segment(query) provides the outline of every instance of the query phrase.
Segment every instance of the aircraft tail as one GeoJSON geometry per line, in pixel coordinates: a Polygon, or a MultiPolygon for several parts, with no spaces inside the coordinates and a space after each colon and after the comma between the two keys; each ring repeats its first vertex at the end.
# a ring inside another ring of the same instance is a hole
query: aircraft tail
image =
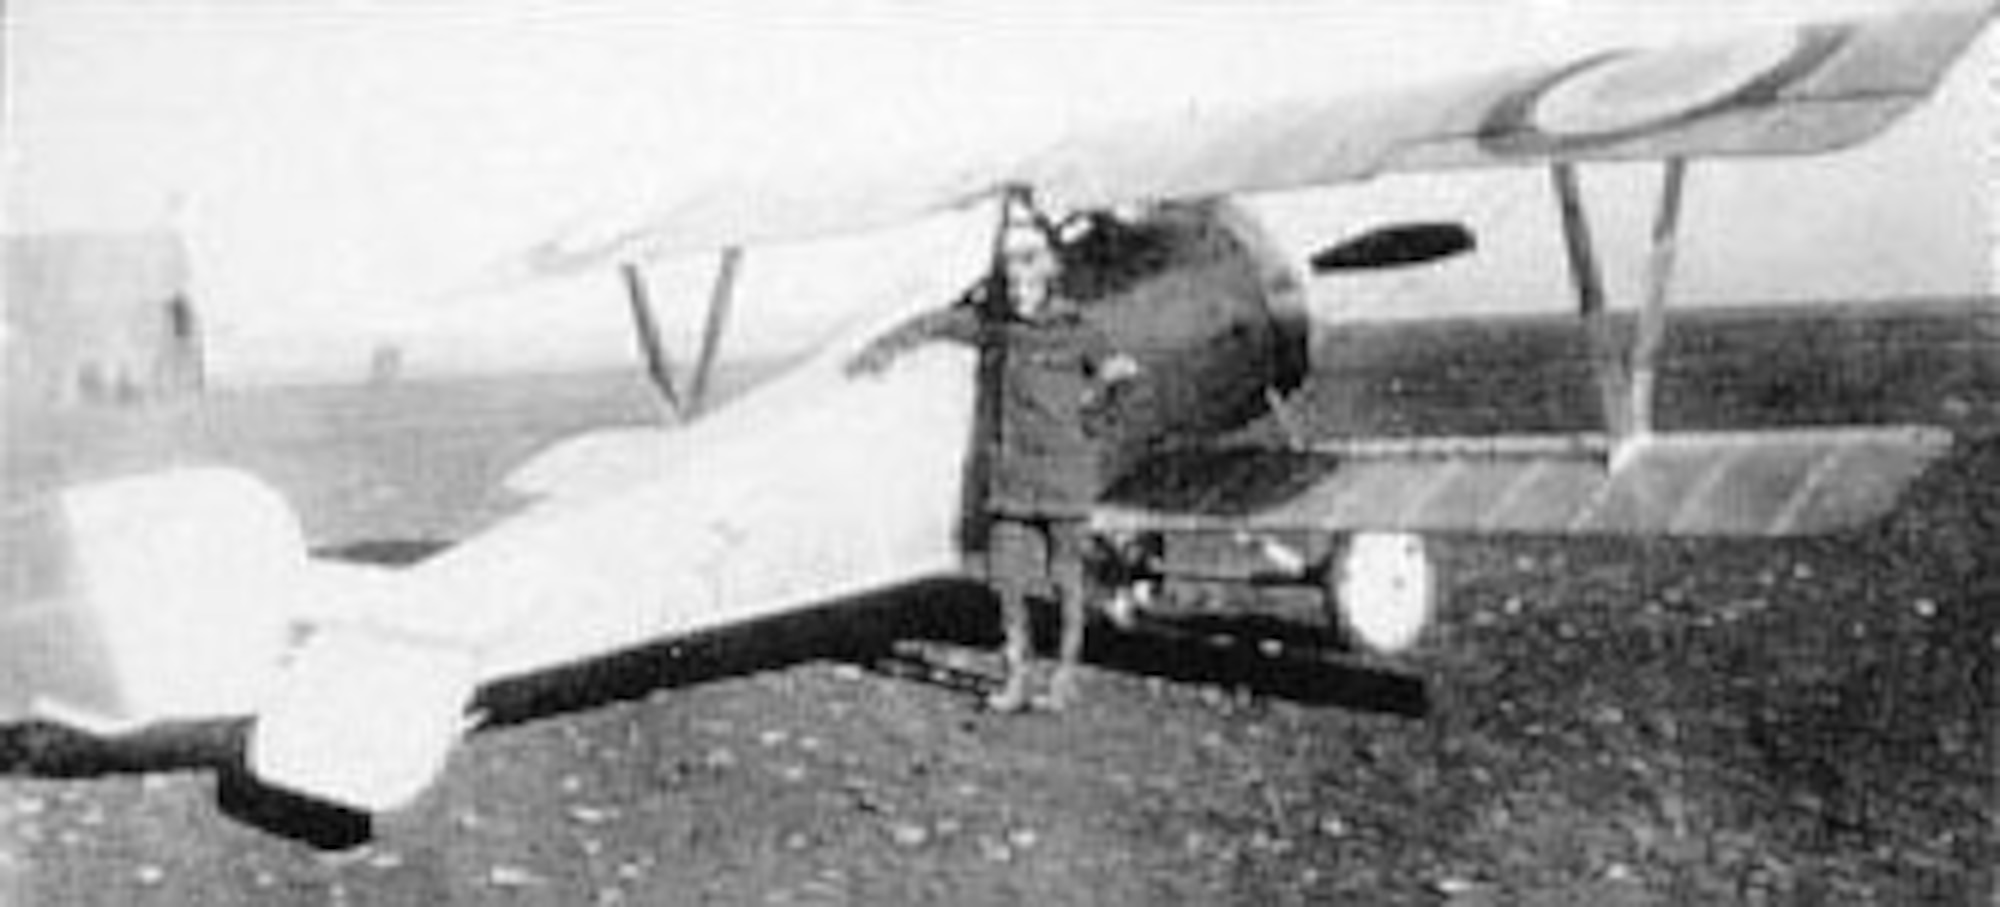
{"type": "Polygon", "coordinates": [[[436,780],[467,723],[467,710],[478,685],[480,664],[476,650],[450,640],[414,635],[373,623],[335,623],[320,626],[296,653],[272,697],[258,713],[248,748],[249,768],[261,781],[344,806],[374,812],[405,806],[436,780]]]}
{"type": "Polygon", "coordinates": [[[0,602],[0,700],[6,720],[47,719],[109,737],[165,721],[200,720],[249,712],[274,673],[301,612],[330,577],[309,561],[298,518],[276,490],[239,470],[182,468],[90,483],[9,505],[5,526],[7,594],[0,602]]]}
{"type": "Polygon", "coordinates": [[[6,512],[7,597],[0,601],[0,721],[44,720],[110,739],[167,723],[255,716],[249,751],[251,769],[264,782],[350,807],[380,811],[410,800],[435,777],[459,734],[480,668],[472,644],[440,633],[395,624],[412,592],[408,574],[392,569],[311,559],[297,515],[277,490],[244,471],[220,468],[178,468],[79,485],[12,507],[6,512]]]}

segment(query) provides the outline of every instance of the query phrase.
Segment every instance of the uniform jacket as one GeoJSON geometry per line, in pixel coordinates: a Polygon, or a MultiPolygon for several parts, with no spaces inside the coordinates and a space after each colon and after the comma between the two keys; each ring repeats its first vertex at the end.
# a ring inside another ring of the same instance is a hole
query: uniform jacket
{"type": "Polygon", "coordinates": [[[1116,354],[1103,330],[1073,311],[1032,319],[1009,316],[982,317],[977,301],[968,301],[916,318],[883,339],[865,355],[885,356],[931,340],[945,339],[974,345],[981,351],[977,431],[969,471],[968,505],[996,516],[1072,518],[1086,516],[1104,483],[1102,438],[1108,435],[1107,383],[1099,379],[1101,366],[1116,354]]]}

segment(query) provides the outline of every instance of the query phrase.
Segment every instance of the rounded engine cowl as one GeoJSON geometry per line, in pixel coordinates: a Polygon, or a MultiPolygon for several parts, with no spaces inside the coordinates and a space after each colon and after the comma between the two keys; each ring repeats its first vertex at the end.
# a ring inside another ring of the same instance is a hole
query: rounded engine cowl
{"type": "Polygon", "coordinates": [[[1116,348],[1133,356],[1142,367],[1137,377],[1117,387],[1107,402],[1114,437],[1105,439],[1115,459],[1128,463],[1157,451],[1215,437],[1239,429],[1268,412],[1270,391],[1288,392],[1300,386],[1310,369],[1310,329],[1301,279],[1246,213],[1223,201],[1162,205],[1131,221],[1095,215],[1088,231],[1065,249],[1065,292],[1083,301],[1085,314],[1102,328],[1116,348]]]}

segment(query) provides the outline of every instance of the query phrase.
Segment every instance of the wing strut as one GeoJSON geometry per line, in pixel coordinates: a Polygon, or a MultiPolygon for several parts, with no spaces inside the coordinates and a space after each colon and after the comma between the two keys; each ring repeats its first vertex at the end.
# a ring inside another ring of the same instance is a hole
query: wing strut
{"type": "Polygon", "coordinates": [[[689,415],[693,415],[703,408],[714,367],[727,326],[733,304],[734,294],[743,256],[743,247],[730,245],[724,249],[721,255],[715,282],[712,288],[700,349],[691,382],[688,400],[689,415]]]}
{"type": "Polygon", "coordinates": [[[1608,317],[1603,279],[1574,164],[1568,161],[1557,161],[1551,167],[1550,173],[1558,204],[1569,268],[1577,298],[1579,315],[1584,323],[1593,371],[1599,386],[1602,413],[1608,433],[1615,439],[1622,439],[1628,432],[1624,413],[1627,391],[1620,347],[1614,328],[1608,317]]]}
{"type": "Polygon", "coordinates": [[[1652,228],[1644,297],[1631,352],[1630,412],[1628,427],[1635,438],[1642,438],[1652,432],[1657,382],[1657,361],[1664,346],[1667,302],[1678,251],[1678,231],[1688,165],[1687,158],[1675,157],[1665,160],[1661,190],[1652,228]]]}
{"type": "Polygon", "coordinates": [[[1667,301],[1678,250],[1678,230],[1688,164],[1684,157],[1666,159],[1660,198],[1652,226],[1644,292],[1634,332],[1628,345],[1609,316],[1605,289],[1574,164],[1563,160],[1552,165],[1550,171],[1561,217],[1567,257],[1590,350],[1590,359],[1598,386],[1605,427],[1610,443],[1610,465],[1615,466],[1648,438],[1653,430],[1659,357],[1664,346],[1667,301]]]}
{"type": "MultiPolygon", "coordinates": [[[[1012,287],[1006,284],[1008,271],[1005,262],[1005,252],[1007,237],[1022,217],[1032,221],[1036,216],[1030,190],[1024,186],[1008,186],[1003,189],[999,200],[997,225],[991,243],[988,279],[994,282],[986,298],[989,306],[1004,307],[1012,292],[1012,287]]],[[[999,308],[985,313],[991,315],[999,315],[999,308]]]]}
{"type": "Polygon", "coordinates": [[[671,368],[662,343],[643,274],[637,265],[629,262],[621,265],[620,270],[626,286],[636,339],[650,379],[658,390],[670,413],[679,414],[683,407],[673,381],[671,368]]]}

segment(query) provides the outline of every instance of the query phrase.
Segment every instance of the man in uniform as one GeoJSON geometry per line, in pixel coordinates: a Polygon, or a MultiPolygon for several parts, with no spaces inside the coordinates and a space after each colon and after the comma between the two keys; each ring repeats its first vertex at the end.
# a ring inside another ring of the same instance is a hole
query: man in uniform
{"type": "Polygon", "coordinates": [[[1059,710],[1075,697],[1089,591],[1084,558],[1086,520],[1104,483],[1099,439],[1105,432],[1111,394],[1139,372],[1133,357],[1112,349],[1109,340],[1056,285],[1060,263],[1048,233],[1039,224],[1013,221],[1002,238],[1001,280],[988,282],[956,306],[916,318],[857,356],[850,369],[859,372],[879,370],[897,353],[934,338],[974,344],[981,350],[979,415],[971,476],[976,494],[965,540],[969,553],[983,553],[987,578],[1000,600],[1007,677],[987,703],[996,711],[1017,711],[1031,704],[1059,710]],[[1058,661],[1044,696],[1031,696],[1033,647],[1030,598],[1052,593],[1062,614],[1058,661]]]}

